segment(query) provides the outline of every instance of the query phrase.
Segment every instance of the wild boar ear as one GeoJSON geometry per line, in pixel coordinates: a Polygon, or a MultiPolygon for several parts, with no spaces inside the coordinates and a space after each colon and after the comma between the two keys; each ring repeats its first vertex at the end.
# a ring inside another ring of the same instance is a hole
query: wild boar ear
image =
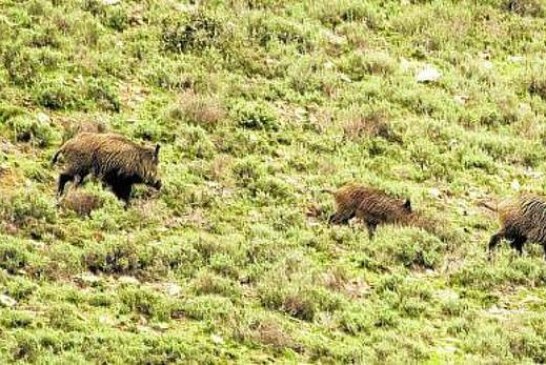
{"type": "Polygon", "coordinates": [[[160,148],[160,144],[156,144],[154,152],[154,158],[157,162],[158,160],[159,152],[160,148]]]}
{"type": "Polygon", "coordinates": [[[405,203],[404,204],[404,208],[405,208],[409,211],[411,211],[412,210],[411,203],[410,199],[406,199],[405,203]]]}

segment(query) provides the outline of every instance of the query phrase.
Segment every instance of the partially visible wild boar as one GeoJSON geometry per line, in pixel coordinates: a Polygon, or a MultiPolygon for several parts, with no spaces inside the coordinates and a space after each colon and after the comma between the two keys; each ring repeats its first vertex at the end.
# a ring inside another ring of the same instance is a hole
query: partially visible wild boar
{"type": "Polygon", "coordinates": [[[126,208],[129,202],[133,184],[142,183],[159,190],[162,184],[158,174],[159,153],[160,145],[158,144],[154,147],[141,146],[121,135],[112,133],[93,133],[83,132],[65,142],[61,148],[56,152],[53,158],[53,164],[58,162],[61,156],[63,160],[65,168],[60,174],[58,182],[58,197],[62,196],[67,182],[72,181],[76,187],[80,186],[87,175],[92,174],[98,178],[105,185],[110,187],[117,198],[125,202],[126,208]]]}
{"type": "Polygon", "coordinates": [[[501,226],[500,230],[491,236],[488,247],[489,256],[502,239],[509,241],[511,247],[522,254],[523,250],[523,246],[527,241],[539,243],[543,246],[546,260],[546,199],[537,195],[527,194],[523,194],[519,197],[502,201],[496,208],[483,203],[481,205],[498,213],[499,219],[501,226]]]}
{"type": "Polygon", "coordinates": [[[347,224],[349,220],[355,217],[361,219],[367,228],[370,240],[374,236],[377,226],[381,224],[401,224],[410,225],[418,221],[417,217],[412,210],[410,199],[398,199],[390,196],[382,191],[357,184],[348,184],[336,191],[324,190],[333,194],[335,200],[336,212],[329,217],[329,223],[334,224],[347,224]]]}

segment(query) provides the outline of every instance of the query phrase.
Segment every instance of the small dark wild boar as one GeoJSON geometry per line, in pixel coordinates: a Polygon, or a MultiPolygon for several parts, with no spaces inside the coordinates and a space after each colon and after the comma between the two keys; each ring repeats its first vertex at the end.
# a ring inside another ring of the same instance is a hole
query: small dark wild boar
{"type": "Polygon", "coordinates": [[[117,198],[125,202],[127,208],[133,185],[140,182],[159,190],[162,184],[158,174],[159,152],[160,146],[150,147],[142,146],[118,134],[110,133],[91,133],[85,132],[77,135],[65,142],[53,157],[53,164],[57,163],[61,157],[65,168],[59,175],[57,196],[62,197],[66,183],[71,181],[77,187],[81,185],[85,177],[91,174],[98,178],[106,186],[110,187],[117,198]]]}
{"type": "Polygon", "coordinates": [[[508,199],[503,201],[496,207],[492,207],[486,204],[482,203],[482,205],[494,211],[498,214],[501,227],[499,231],[492,235],[489,242],[488,249],[490,255],[503,238],[510,242],[510,246],[522,254],[523,250],[523,245],[528,241],[542,244],[544,251],[546,260],[546,199],[536,195],[528,194],[524,194],[516,198],[508,199]]]}
{"type": "Polygon", "coordinates": [[[394,224],[422,226],[421,220],[412,210],[410,199],[400,199],[392,197],[382,191],[372,188],[357,184],[349,184],[342,187],[336,191],[324,190],[333,194],[335,200],[336,210],[329,218],[329,223],[334,224],[348,224],[349,220],[355,217],[360,219],[366,225],[370,239],[372,239],[378,225],[383,224],[394,224]]]}

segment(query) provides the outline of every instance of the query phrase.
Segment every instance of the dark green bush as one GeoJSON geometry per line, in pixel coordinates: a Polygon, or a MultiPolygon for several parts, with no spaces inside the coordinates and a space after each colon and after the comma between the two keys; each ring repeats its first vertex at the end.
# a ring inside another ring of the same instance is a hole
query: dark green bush
{"type": "Polygon", "coordinates": [[[215,16],[200,11],[198,12],[189,14],[175,19],[169,18],[165,19],[163,23],[161,39],[165,48],[171,52],[202,51],[211,47],[222,47],[226,30],[222,21],[215,16]]]}
{"type": "Polygon", "coordinates": [[[233,110],[234,118],[240,127],[252,130],[277,130],[281,128],[275,112],[268,104],[261,102],[255,102],[253,103],[241,103],[234,106],[233,110]]]}

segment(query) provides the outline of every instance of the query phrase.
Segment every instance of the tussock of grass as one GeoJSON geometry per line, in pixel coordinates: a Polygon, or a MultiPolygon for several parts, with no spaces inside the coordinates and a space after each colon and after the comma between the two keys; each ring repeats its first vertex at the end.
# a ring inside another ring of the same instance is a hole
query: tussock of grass
{"type": "Polygon", "coordinates": [[[199,125],[206,129],[214,128],[226,118],[226,111],[221,101],[214,98],[198,95],[192,92],[187,92],[182,94],[179,102],[174,105],[168,112],[167,117],[177,122],[186,121],[199,125]]]}
{"type": "Polygon", "coordinates": [[[70,192],[64,198],[61,204],[62,207],[70,211],[74,212],[78,215],[82,217],[89,216],[94,210],[99,209],[103,206],[103,203],[99,197],[90,193],[82,192],[70,192]]]}

